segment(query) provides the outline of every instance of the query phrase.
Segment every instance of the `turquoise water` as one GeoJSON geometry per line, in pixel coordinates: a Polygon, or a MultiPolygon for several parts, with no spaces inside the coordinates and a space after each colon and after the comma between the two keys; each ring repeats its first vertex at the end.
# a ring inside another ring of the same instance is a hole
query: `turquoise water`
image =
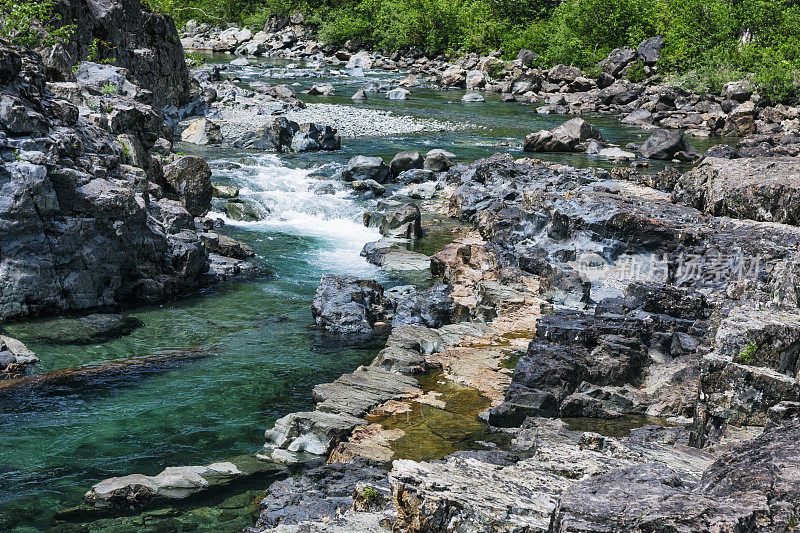
{"type": "MultiPolygon", "coordinates": [[[[273,74],[263,77],[259,69],[247,69],[249,78],[296,83],[299,90],[317,81],[334,81],[338,96],[305,98],[309,102],[333,103],[391,110],[397,114],[432,118],[468,125],[456,131],[344,140],[342,152],[278,156],[182,146],[179,150],[197,152],[212,160],[242,162],[243,168],[215,172],[213,180],[242,187],[242,197],[272,211],[266,220],[253,223],[230,223],[222,230],[254,247],[261,270],[258,275],[156,306],[127,310],[145,324],[127,337],[101,344],[85,346],[57,346],[40,343],[22,322],[7,327],[41,357],[36,374],[146,355],[162,355],[166,362],[80,381],[0,392],[0,531],[33,531],[49,529],[55,512],[80,504],[83,493],[102,478],[131,473],[155,474],[167,466],[205,463],[255,451],[263,444],[263,431],[282,415],[311,407],[310,389],[373,359],[383,340],[360,347],[322,336],[314,327],[309,307],[320,276],[325,272],[350,273],[392,282],[357,255],[364,243],[379,236],[359,224],[362,211],[373,204],[356,199],[341,187],[336,195],[318,196],[308,191],[315,173],[329,175],[354,154],[392,156],[400,150],[446,148],[467,162],[502,150],[521,155],[520,143],[527,133],[563,122],[567,117],[538,115],[533,106],[502,103],[492,94],[484,104],[463,104],[459,100],[464,91],[414,90],[411,100],[393,103],[377,95],[363,104],[353,104],[349,97],[365,80],[329,75],[311,79],[305,71],[289,71],[289,80],[269,78],[286,62],[275,62],[273,74]],[[179,357],[191,351],[193,358],[179,357]]],[[[620,126],[614,118],[591,119],[611,141],[620,144],[643,141],[648,132],[620,126]]],[[[587,155],[554,155],[541,157],[582,166],[610,164],[587,155]]],[[[130,530],[145,530],[141,524],[129,523],[130,530]]],[[[112,530],[104,523],[91,530],[112,530]]],[[[215,215],[224,218],[218,202],[215,215]]],[[[252,493],[241,493],[240,499],[252,498],[252,493]]]]}

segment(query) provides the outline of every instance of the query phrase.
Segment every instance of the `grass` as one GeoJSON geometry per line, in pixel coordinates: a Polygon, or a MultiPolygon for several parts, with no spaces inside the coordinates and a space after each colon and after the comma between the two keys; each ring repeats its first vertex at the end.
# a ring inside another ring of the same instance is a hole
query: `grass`
{"type": "Polygon", "coordinates": [[[737,362],[748,365],[752,364],[754,360],[754,356],[757,351],[758,347],[755,342],[751,342],[746,349],[739,353],[737,357],[737,362]]]}

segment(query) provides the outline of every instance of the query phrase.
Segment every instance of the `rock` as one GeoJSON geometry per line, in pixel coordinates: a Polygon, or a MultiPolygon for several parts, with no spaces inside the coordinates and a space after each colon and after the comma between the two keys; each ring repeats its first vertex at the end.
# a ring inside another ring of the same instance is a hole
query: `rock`
{"type": "Polygon", "coordinates": [[[358,89],[353,95],[351,98],[353,100],[366,100],[367,98],[366,94],[363,88],[362,89],[358,89]]]}
{"type": "Polygon", "coordinates": [[[272,123],[253,132],[246,133],[233,144],[239,148],[247,148],[261,150],[269,150],[273,149],[279,152],[293,151],[300,152],[322,150],[333,151],[341,148],[341,139],[336,129],[328,126],[311,123],[298,124],[285,118],[285,117],[275,119],[272,123]]]}
{"type": "Polygon", "coordinates": [[[485,73],[481,71],[477,70],[473,70],[468,72],[465,79],[465,86],[467,90],[479,89],[484,87],[487,82],[487,77],[485,73]]]}
{"type": "Polygon", "coordinates": [[[11,379],[23,376],[28,366],[39,362],[39,358],[21,342],[14,338],[4,335],[0,335],[0,380],[7,379],[11,379]]]}
{"type": "MultiPolygon", "coordinates": [[[[64,51],[68,59],[60,62],[57,54],[45,54],[48,69],[59,73],[63,81],[72,77],[71,67],[85,59],[92,44],[101,35],[102,45],[98,47],[99,60],[113,60],[117,66],[125,69],[131,81],[151,92],[151,104],[158,109],[166,105],[182,106],[189,102],[189,78],[183,51],[174,21],[168,15],[143,11],[139,3],[133,0],[85,0],[60,3],[54,10],[54,20],[57,25],[75,24],[75,28],[64,51]]],[[[82,61],[79,71],[86,62],[82,61]]]]}
{"type": "Polygon", "coordinates": [[[229,199],[237,197],[239,194],[239,188],[232,186],[228,186],[216,184],[212,184],[212,197],[214,198],[229,199]]]}
{"type": "Polygon", "coordinates": [[[612,50],[608,57],[598,64],[598,68],[616,78],[619,78],[623,71],[630,63],[637,58],[637,51],[630,47],[622,47],[612,50]]]}
{"type": "Polygon", "coordinates": [[[430,269],[430,257],[423,254],[402,248],[398,248],[386,243],[379,241],[376,243],[368,243],[362,250],[361,255],[366,257],[367,261],[381,267],[385,270],[397,273],[410,272],[412,273],[425,271],[430,269]]]}
{"type": "Polygon", "coordinates": [[[729,82],[724,85],[722,89],[722,97],[731,100],[741,103],[745,102],[749,100],[754,91],[753,84],[746,80],[729,82]]]}
{"type": "Polygon", "coordinates": [[[547,72],[547,76],[551,81],[556,83],[561,82],[565,82],[570,83],[583,74],[579,68],[572,66],[567,66],[559,64],[553,67],[547,72]]]}
{"type": "Polygon", "coordinates": [[[441,75],[441,84],[446,87],[464,87],[465,85],[467,71],[460,67],[450,67],[441,75]]]}
{"type": "Polygon", "coordinates": [[[192,122],[186,129],[181,132],[181,141],[199,145],[218,145],[222,143],[222,136],[219,125],[212,122],[204,118],[200,118],[192,122]]]}
{"type": "Polygon", "coordinates": [[[316,95],[329,96],[334,94],[334,89],[331,83],[315,83],[309,90],[308,94],[312,95],[316,95]]]}
{"type": "Polygon", "coordinates": [[[356,191],[369,191],[377,197],[382,195],[386,193],[386,188],[382,185],[371,179],[369,179],[362,181],[352,181],[351,184],[352,188],[356,191]]]}
{"type": "Polygon", "coordinates": [[[240,57],[233,60],[229,63],[232,66],[249,66],[249,62],[247,58],[243,57],[240,57]]]}
{"type": "Polygon", "coordinates": [[[382,235],[387,236],[413,239],[422,237],[423,233],[421,226],[421,215],[418,207],[409,204],[400,207],[388,209],[384,214],[379,230],[382,235]]]}
{"type": "Polygon", "coordinates": [[[427,152],[423,166],[424,169],[434,172],[443,172],[448,170],[454,163],[455,155],[447,151],[439,149],[435,149],[427,152]]]}
{"type": "Polygon", "coordinates": [[[83,497],[87,503],[96,507],[112,507],[125,509],[146,507],[155,498],[182,499],[206,489],[210,486],[223,484],[232,479],[245,475],[237,466],[228,461],[201,466],[168,467],[156,476],[147,476],[135,474],[107,479],[96,484],[83,497]]]}
{"type": "Polygon", "coordinates": [[[522,48],[518,53],[516,57],[517,60],[521,61],[524,66],[530,66],[538,59],[538,55],[529,49],[522,48]]]}
{"type": "Polygon", "coordinates": [[[224,209],[226,214],[230,219],[238,221],[253,222],[263,219],[265,217],[257,209],[250,204],[238,198],[236,199],[232,199],[227,202],[224,209]]]}
{"type": "Polygon", "coordinates": [[[413,199],[422,199],[426,200],[434,197],[438,189],[438,183],[429,181],[424,183],[410,185],[407,189],[407,195],[413,199]]]}
{"type": "Polygon", "coordinates": [[[800,191],[800,162],[794,158],[767,157],[763,158],[726,159],[707,156],[698,166],[682,176],[676,185],[673,194],[674,201],[691,206],[714,215],[777,222],[796,225],[800,224],[800,213],[797,209],[800,191]]]}
{"type": "Polygon", "coordinates": [[[748,100],[732,109],[729,114],[722,131],[722,136],[735,135],[744,136],[755,133],[757,128],[756,123],[757,111],[754,103],[748,100]]]}
{"type": "Polygon", "coordinates": [[[397,303],[392,323],[393,328],[404,326],[415,325],[433,328],[440,328],[451,321],[454,304],[454,300],[450,295],[451,287],[441,283],[435,283],[433,286],[423,291],[416,291],[400,299],[397,303]]]}
{"type": "Polygon", "coordinates": [[[485,98],[481,95],[476,93],[468,93],[463,96],[461,100],[463,102],[485,102],[485,98]]]}
{"type": "Polygon", "coordinates": [[[377,282],[370,280],[362,280],[349,276],[344,276],[325,274],[321,280],[312,304],[312,314],[317,325],[330,333],[341,334],[363,334],[370,333],[375,322],[381,320],[385,312],[384,307],[383,289],[377,282]]]}
{"type": "Polygon", "coordinates": [[[598,151],[597,155],[601,157],[613,160],[626,161],[630,161],[636,159],[636,154],[622,150],[619,148],[613,147],[611,148],[603,148],[598,151]]]}
{"type": "MultiPolygon", "coordinates": [[[[436,180],[436,175],[434,171],[425,169],[411,169],[403,172],[397,177],[397,181],[406,184],[430,182],[436,180]]],[[[447,162],[438,162],[434,165],[434,160],[432,160],[430,164],[436,168],[441,168],[445,166],[447,162]]]]}
{"type": "Polygon", "coordinates": [[[410,91],[402,88],[399,88],[388,91],[386,94],[386,98],[392,100],[406,100],[410,94],[410,91]]]}
{"type": "Polygon", "coordinates": [[[664,37],[656,36],[642,41],[639,46],[637,52],[639,59],[643,61],[647,65],[651,66],[656,64],[660,58],[660,54],[664,41],[664,37]]]}
{"type": "Polygon", "coordinates": [[[391,173],[395,178],[404,172],[413,169],[419,169],[423,168],[424,161],[420,153],[415,151],[405,151],[395,155],[390,164],[391,173]]]}
{"type": "Polygon", "coordinates": [[[212,188],[211,179],[211,171],[206,162],[202,158],[195,156],[181,156],[174,162],[164,167],[164,178],[171,188],[180,198],[183,204],[192,216],[204,216],[211,208],[212,188]]]}
{"type": "Polygon", "coordinates": [[[633,111],[620,120],[623,124],[641,125],[652,124],[653,120],[653,116],[651,112],[645,109],[638,109],[633,111]]]}
{"type": "Polygon", "coordinates": [[[369,52],[364,51],[355,54],[350,57],[346,65],[346,69],[351,69],[360,68],[364,70],[370,70],[373,66],[373,61],[371,56],[369,52]]]}
{"type": "Polygon", "coordinates": [[[8,95],[0,95],[0,127],[11,134],[24,134],[41,135],[48,132],[49,127],[43,116],[39,113],[25,106],[21,100],[8,95]]]}
{"type": "Polygon", "coordinates": [[[593,139],[604,143],[604,138],[598,129],[581,118],[574,118],[548,131],[544,130],[528,135],[525,140],[524,150],[528,152],[566,152],[585,151],[587,141],[593,139]]]}
{"type": "Polygon", "coordinates": [[[347,165],[342,174],[343,181],[362,181],[370,179],[375,181],[380,184],[385,183],[387,179],[391,174],[390,167],[379,157],[355,156],[349,160],[347,165]]]}
{"type": "Polygon", "coordinates": [[[386,472],[367,460],[357,458],[350,463],[331,463],[308,470],[298,477],[290,477],[273,483],[259,504],[259,514],[254,530],[260,531],[266,528],[293,525],[312,520],[333,519],[353,507],[356,488],[359,484],[366,483],[388,489],[388,482],[386,472]]]}
{"type": "Polygon", "coordinates": [[[201,239],[207,248],[211,253],[234,259],[245,260],[256,255],[254,250],[246,244],[225,235],[219,234],[215,232],[208,232],[200,234],[201,239]]]}
{"type": "Polygon", "coordinates": [[[644,142],[640,148],[640,152],[642,156],[650,159],[669,160],[677,158],[684,160],[690,160],[698,156],[697,152],[684,139],[682,134],[678,131],[673,131],[662,129],[658,129],[644,142]]]}
{"type": "Polygon", "coordinates": [[[399,87],[409,88],[416,87],[420,86],[420,83],[417,77],[413,74],[409,74],[398,83],[399,87]]]}

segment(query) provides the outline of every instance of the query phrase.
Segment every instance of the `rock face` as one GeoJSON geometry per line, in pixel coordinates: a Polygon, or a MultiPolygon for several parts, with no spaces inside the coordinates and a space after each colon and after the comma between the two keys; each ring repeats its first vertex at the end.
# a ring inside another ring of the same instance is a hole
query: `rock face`
{"type": "Polygon", "coordinates": [[[525,152],[580,152],[586,150],[586,143],[592,139],[603,142],[603,136],[597,128],[580,118],[574,118],[548,131],[544,130],[528,135],[525,140],[524,147],[525,152]]]}
{"type": "Polygon", "coordinates": [[[181,106],[189,101],[189,78],[182,47],[172,18],[164,14],[143,12],[139,0],[63,0],[55,3],[54,10],[65,24],[74,24],[76,29],[65,49],[60,46],[44,52],[45,62],[49,70],[59,72],[64,80],[69,79],[71,66],[87,58],[96,39],[99,59],[113,59],[117,65],[127,69],[133,82],[152,93],[152,105],[157,108],[168,105],[181,106]]]}
{"type": "Polygon", "coordinates": [[[150,153],[161,134],[161,121],[156,111],[125,94],[140,94],[140,89],[128,81],[118,80],[125,71],[118,68],[86,69],[98,75],[82,77],[73,87],[72,96],[81,107],[52,93],[44,78],[45,69],[38,54],[23,53],[0,44],[0,56],[9,67],[4,72],[0,118],[0,152],[4,163],[0,169],[0,260],[0,318],[111,306],[124,301],[157,301],[215,278],[206,274],[209,270],[209,254],[198,236],[191,213],[182,204],[203,207],[187,192],[196,192],[194,187],[173,191],[163,177],[162,160],[150,153]],[[92,88],[108,77],[116,78],[125,90],[109,98],[92,88]]]}
{"type": "Polygon", "coordinates": [[[203,216],[210,210],[213,190],[211,182],[211,171],[207,163],[202,158],[195,156],[182,156],[172,163],[164,167],[164,178],[172,189],[181,199],[188,212],[193,216],[198,217],[203,216]]]}
{"type": "Polygon", "coordinates": [[[796,225],[800,224],[800,212],[797,207],[800,202],[800,161],[794,158],[748,158],[731,160],[711,157],[705,159],[696,167],[681,177],[676,185],[673,195],[674,200],[717,216],[725,216],[777,222],[796,225]]]}
{"type": "Polygon", "coordinates": [[[332,333],[339,334],[363,334],[370,333],[375,322],[381,320],[385,314],[383,289],[377,282],[370,280],[361,280],[354,277],[324,274],[312,303],[312,313],[317,325],[332,333]]]}

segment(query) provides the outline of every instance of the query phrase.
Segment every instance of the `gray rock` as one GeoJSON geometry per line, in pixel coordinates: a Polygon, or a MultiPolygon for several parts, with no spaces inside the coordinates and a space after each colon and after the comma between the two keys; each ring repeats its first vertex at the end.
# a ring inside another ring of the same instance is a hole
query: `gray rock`
{"type": "Polygon", "coordinates": [[[577,152],[586,150],[587,142],[593,139],[604,143],[604,138],[598,129],[581,118],[574,118],[550,130],[544,130],[528,135],[525,140],[524,150],[528,152],[577,152]]]}
{"type": "Polygon", "coordinates": [[[334,89],[331,83],[315,83],[309,90],[308,94],[312,95],[316,95],[329,96],[334,94],[334,89]]]}
{"type": "Polygon", "coordinates": [[[643,61],[647,65],[651,66],[656,64],[660,58],[660,53],[664,43],[664,38],[660,36],[656,36],[642,41],[639,46],[637,52],[639,59],[643,61]]]}
{"type": "Polygon", "coordinates": [[[238,199],[232,199],[227,202],[224,209],[227,216],[233,220],[251,222],[257,221],[263,219],[265,215],[249,203],[243,200],[236,198],[238,199]]]}
{"type": "Polygon", "coordinates": [[[754,91],[753,84],[746,80],[729,82],[724,85],[722,89],[722,94],[723,98],[733,100],[737,102],[742,103],[749,100],[754,91]]]}
{"type": "Polygon", "coordinates": [[[181,133],[181,140],[192,144],[201,145],[218,145],[222,143],[222,136],[219,125],[212,122],[204,118],[200,118],[195,120],[185,129],[181,133]]]}
{"type": "Polygon", "coordinates": [[[375,322],[382,320],[385,314],[385,301],[383,295],[383,288],[376,282],[372,280],[362,280],[354,277],[325,274],[322,278],[312,303],[312,314],[317,325],[329,332],[337,334],[363,334],[370,333],[375,322]]]}
{"type": "Polygon", "coordinates": [[[676,202],[691,206],[714,215],[784,223],[796,225],[800,224],[800,213],[796,207],[800,198],[800,162],[794,158],[780,158],[772,157],[760,158],[726,159],[707,157],[694,169],[683,175],[676,184],[673,197],[676,202]]]}
{"type": "Polygon", "coordinates": [[[347,165],[342,174],[343,181],[363,181],[369,179],[373,180],[380,184],[385,183],[387,179],[391,174],[390,167],[379,157],[355,156],[349,160],[347,165]]]}
{"type": "Polygon", "coordinates": [[[695,149],[685,141],[682,134],[678,131],[673,131],[662,129],[658,129],[652,133],[650,137],[644,142],[640,148],[640,152],[642,156],[650,159],[669,160],[677,158],[685,160],[691,160],[699,156],[695,149]]]}
{"type": "Polygon", "coordinates": [[[418,207],[410,204],[389,209],[384,213],[379,230],[382,235],[387,236],[413,239],[422,237],[423,233],[421,226],[421,214],[418,207]]]}
{"type": "Polygon", "coordinates": [[[523,48],[518,53],[516,57],[517,60],[521,61],[523,65],[527,66],[531,66],[534,61],[538,58],[538,55],[531,50],[523,48]]]}
{"type": "Polygon", "coordinates": [[[406,100],[411,93],[406,89],[400,88],[389,90],[386,94],[386,98],[392,100],[406,100]]]}
{"type": "Polygon", "coordinates": [[[469,93],[464,95],[461,99],[462,102],[485,102],[485,98],[481,95],[476,93],[469,93]]]}
{"type": "Polygon", "coordinates": [[[422,169],[424,162],[424,160],[419,152],[413,151],[405,151],[395,155],[390,164],[390,167],[392,174],[395,178],[404,172],[413,169],[422,169]]]}
{"type": "Polygon", "coordinates": [[[181,156],[174,162],[164,167],[164,178],[171,188],[179,197],[188,211],[193,216],[204,216],[211,208],[212,191],[211,176],[211,171],[206,162],[202,158],[195,156],[181,156]]]}
{"type": "Polygon", "coordinates": [[[637,55],[637,51],[630,47],[622,47],[612,50],[608,57],[598,64],[598,68],[616,78],[619,78],[626,66],[636,59],[637,55]]]}
{"type": "Polygon", "coordinates": [[[454,164],[455,155],[447,151],[440,149],[435,149],[430,151],[426,154],[424,163],[423,164],[423,169],[434,172],[443,172],[449,170],[454,164]]]}

